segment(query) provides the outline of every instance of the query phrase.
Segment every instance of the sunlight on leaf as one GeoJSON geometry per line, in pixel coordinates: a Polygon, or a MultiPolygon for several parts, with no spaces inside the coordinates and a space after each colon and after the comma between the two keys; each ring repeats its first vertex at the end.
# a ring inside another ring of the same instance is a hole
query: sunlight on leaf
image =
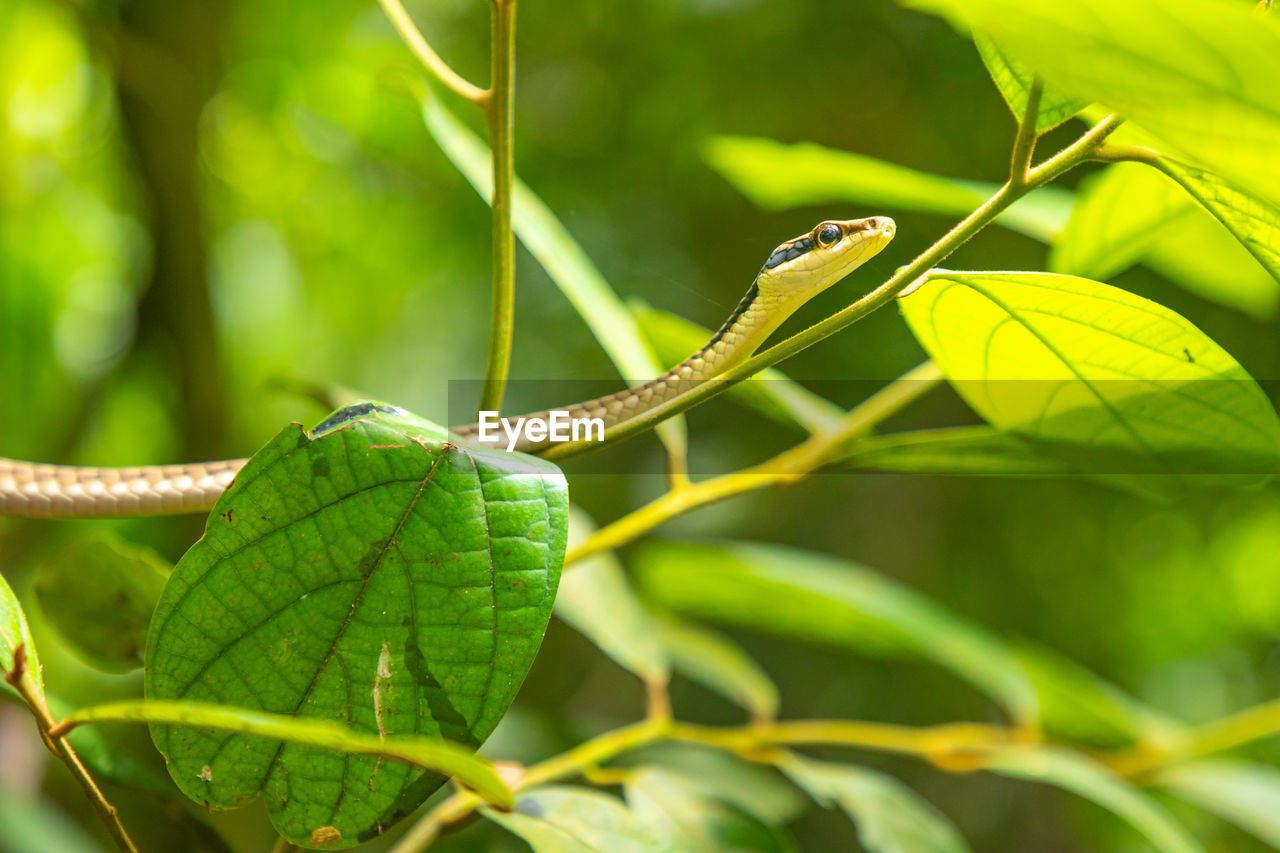
{"type": "Polygon", "coordinates": [[[720,749],[682,742],[654,745],[643,752],[642,764],[660,766],[665,773],[754,816],[764,823],[773,826],[786,825],[811,807],[810,801],[795,786],[773,768],[744,759],[720,749]]]}
{"type": "MultiPolygon", "coordinates": [[[[512,227],[518,237],[568,299],[626,381],[633,384],[647,381],[662,372],[662,367],[647,346],[633,318],[590,258],[551,210],[528,186],[517,178],[512,195],[512,227]]],[[[492,196],[492,155],[487,145],[450,112],[430,91],[420,101],[425,125],[452,163],[487,202],[492,196]]],[[[684,458],[687,441],[684,417],[676,416],[656,425],[655,431],[672,456],[684,458]]]]}
{"type": "Polygon", "coordinates": [[[1041,273],[963,273],[938,270],[930,274],[926,284],[898,301],[910,328],[965,401],[994,426],[1041,441],[1054,442],[1064,454],[1074,447],[1073,460],[1099,473],[1189,473],[1241,476],[1255,481],[1272,475],[1280,462],[1280,419],[1255,381],[1230,355],[1179,314],[1125,291],[1081,278],[1041,273]]]}
{"type": "Polygon", "coordinates": [[[1210,812],[1252,834],[1272,847],[1280,848],[1280,771],[1275,767],[1229,759],[1208,759],[1187,764],[1177,765],[1161,771],[1155,776],[1154,782],[1180,798],[1210,812]]]}
{"type": "MultiPolygon", "coordinates": [[[[716,136],[704,143],[703,158],[731,184],[760,207],[773,210],[810,205],[846,202],[964,217],[997,191],[998,185],[937,176],[863,155],[823,147],[809,142],[787,144],[763,138],[716,136]]],[[[1071,214],[1072,195],[1064,190],[1052,187],[1039,189],[1013,205],[996,220],[1000,224],[1045,242],[1062,229],[1071,214]]]]}
{"type": "Polygon", "coordinates": [[[984,761],[984,769],[1006,776],[1053,785],[1092,801],[1122,818],[1144,835],[1161,853],[1204,853],[1203,849],[1191,835],[1151,799],[1120,777],[1083,755],[1053,749],[1033,747],[1008,747],[992,752],[984,761]]]}
{"type": "Polygon", "coordinates": [[[1194,201],[1176,185],[1148,166],[1136,163],[1118,163],[1083,181],[1067,228],[1053,242],[1049,263],[1051,271],[1098,279],[1106,279],[1137,262],[1181,219],[1197,213],[1194,201]]]}
{"type": "Polygon", "coordinates": [[[1227,0],[1056,0],[1050,3],[1021,0],[909,0],[909,5],[947,15],[963,25],[989,34],[1001,47],[1068,96],[1102,104],[1161,138],[1176,150],[1274,202],[1280,202],[1280,159],[1274,155],[1280,132],[1280,20],[1254,14],[1249,4],[1227,0]]]}
{"type": "Polygon", "coordinates": [[[857,469],[918,474],[1007,477],[1069,476],[1075,472],[1052,453],[1037,448],[1035,443],[988,426],[977,425],[913,431],[870,436],[851,443],[838,459],[841,463],[857,469]]]}
{"type": "Polygon", "coordinates": [[[790,753],[778,763],[781,770],[826,806],[839,805],[857,825],[859,840],[868,853],[966,853],[970,848],[953,824],[930,804],[901,782],[886,774],[850,765],[816,761],[790,753]]]}
{"type": "MultiPolygon", "coordinates": [[[[1009,56],[989,38],[974,32],[973,39],[977,50],[993,81],[1017,121],[1021,121],[1026,113],[1028,97],[1035,76],[1025,65],[1009,56]]],[[[1065,96],[1049,88],[1044,88],[1036,118],[1036,131],[1041,133],[1050,130],[1071,118],[1085,107],[1086,103],[1065,96]]]]}
{"type": "Polygon", "coordinates": [[[1035,719],[1038,698],[1014,656],[998,639],[925,598],[854,563],[796,549],[760,544],[651,542],[641,547],[635,557],[637,581],[647,596],[680,613],[798,639],[829,644],[878,656],[924,658],[947,668],[1004,706],[1017,720],[1035,719]]]}
{"type": "MultiPolygon", "coordinates": [[[[214,507],[204,536],[179,562],[155,612],[147,650],[147,696],[156,699],[184,699],[337,722],[370,736],[425,735],[476,747],[503,717],[536,654],[549,618],[564,554],[568,504],[563,476],[550,464],[521,454],[453,445],[444,430],[389,405],[361,404],[334,414],[312,433],[289,426],[254,456],[214,507]]],[[[330,846],[349,846],[378,833],[419,804],[444,778],[370,756],[350,756],[267,739],[156,725],[152,735],[179,787],[196,801],[232,808],[263,793],[275,827],[288,838],[303,844],[322,831],[330,846]]]]}
{"type": "Polygon", "coordinates": [[[1241,311],[1260,321],[1266,321],[1275,317],[1280,306],[1280,284],[1230,231],[1201,210],[1195,210],[1191,216],[1181,218],[1168,229],[1142,261],[1145,265],[1186,290],[1207,300],[1241,311]]]}

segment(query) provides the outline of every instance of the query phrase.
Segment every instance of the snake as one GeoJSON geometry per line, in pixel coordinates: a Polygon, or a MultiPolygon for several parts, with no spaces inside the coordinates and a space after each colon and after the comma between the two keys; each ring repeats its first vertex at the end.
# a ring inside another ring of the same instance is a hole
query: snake
{"type": "MultiPolygon", "coordinates": [[[[612,394],[563,408],[525,416],[526,421],[549,418],[553,411],[567,411],[570,418],[600,419],[604,432],[662,406],[692,388],[713,379],[750,358],[776,329],[806,302],[839,281],[881,251],[892,240],[897,226],[889,217],[877,216],[859,219],[822,221],[804,234],[784,242],[774,249],[739,303],[704,347],[657,378],[612,394]]],[[[130,467],[87,467],[29,462],[0,457],[0,515],[35,517],[95,517],[170,514],[209,511],[248,459],[130,467]]],[[[459,442],[485,445],[478,423],[451,429],[459,442]]],[[[513,449],[536,454],[550,444],[521,435],[513,449]]],[[[498,437],[505,448],[506,436],[498,437]]]]}

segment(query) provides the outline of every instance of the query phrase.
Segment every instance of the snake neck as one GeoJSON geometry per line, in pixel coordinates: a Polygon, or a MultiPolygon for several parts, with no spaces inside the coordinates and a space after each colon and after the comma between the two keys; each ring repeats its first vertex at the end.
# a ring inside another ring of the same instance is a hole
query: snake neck
{"type": "MultiPolygon", "coordinates": [[[[736,308],[705,346],[663,374],[647,382],[615,393],[557,410],[567,412],[571,419],[589,418],[601,420],[605,431],[662,405],[748,359],[795,308],[783,300],[765,295],[754,282],[736,308]]],[[[521,436],[513,449],[532,453],[548,446],[550,441],[532,442],[521,436]]],[[[478,444],[479,424],[473,424],[452,430],[461,438],[478,444]]],[[[529,420],[550,418],[551,410],[525,416],[529,420]]],[[[506,447],[508,437],[504,435],[498,443],[506,447]]]]}

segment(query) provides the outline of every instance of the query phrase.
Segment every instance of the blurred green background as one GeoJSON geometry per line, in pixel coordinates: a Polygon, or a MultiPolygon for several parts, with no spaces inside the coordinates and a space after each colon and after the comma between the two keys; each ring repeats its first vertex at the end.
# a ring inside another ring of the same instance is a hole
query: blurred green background
{"type": "MultiPolygon", "coordinates": [[[[484,366],[489,300],[489,211],[432,142],[405,81],[417,68],[373,0],[4,0],[0,19],[0,453],[19,458],[95,464],[136,464],[247,455],[292,419],[311,424],[325,413],[299,389],[342,385],[444,421],[450,380],[478,379],[484,366]]],[[[824,219],[889,213],[900,223],[897,239],[877,260],[802,311],[798,321],[822,317],[908,260],[949,226],[947,218],[845,205],[767,213],[755,208],[703,162],[702,145],[712,133],[808,140],[949,176],[998,182],[1005,176],[1014,124],[971,44],[939,20],[886,3],[803,0],[523,0],[519,23],[516,168],[592,256],[616,291],[713,327],[730,311],[773,246],[824,219]]],[[[1167,713],[1197,722],[1276,696],[1280,605],[1280,495],[1214,493],[1163,506],[1083,482],[1028,482],[839,474],[713,506],[667,526],[661,533],[777,542],[857,560],[1005,636],[1051,648],[1167,713]]],[[[874,659],[732,631],[780,684],[783,716],[855,718],[914,724],[1001,719],[990,701],[937,667],[874,659]]],[[[1113,817],[1055,790],[988,776],[950,776],[911,761],[866,757],[911,784],[961,827],[975,850],[1143,850],[1140,837],[1113,817]]],[[[555,621],[515,710],[485,751],[493,757],[534,761],[641,713],[640,684],[566,626],[555,621]]],[[[611,379],[615,371],[558,289],[522,250],[513,377],[521,379],[611,379]]],[[[892,308],[784,364],[799,379],[891,379],[924,357],[892,308]]],[[[1206,301],[1139,267],[1113,281],[1187,315],[1262,381],[1280,373],[1277,324],[1206,301]]],[[[106,526],[175,560],[200,532],[199,518],[86,523],[0,521],[3,572],[24,593],[36,566],[61,540],[106,526]]],[[[260,807],[213,817],[141,793],[109,788],[147,849],[220,849],[201,823],[262,850],[272,837],[260,807]]],[[[719,398],[690,416],[692,453],[708,467],[743,466],[797,438],[719,398]]],[[[617,451],[617,474],[573,477],[573,500],[601,522],[617,517],[660,491],[658,446],[648,435],[617,451]]],[[[58,766],[47,771],[28,719],[0,706],[0,781],[13,792],[41,787],[97,837],[87,805],[58,766]]],[[[406,4],[434,45],[465,77],[487,77],[488,4],[478,0],[426,0],[406,4]]],[[[98,675],[58,650],[52,634],[42,644],[50,685],[74,704],[138,693],[140,677],[98,675]]],[[[989,228],[948,262],[957,269],[1042,269],[1047,249],[1013,232],[989,228]]],[[[813,809],[790,828],[801,850],[857,849],[854,828],[840,815],[813,809]]],[[[740,711],[679,678],[672,697],[681,719],[736,722],[740,711]]],[[[897,420],[901,426],[973,422],[960,401],[943,389],[897,420]]],[[[1217,850],[1248,850],[1253,841],[1194,812],[1177,812],[1217,850]]],[[[440,844],[441,849],[521,848],[487,825],[440,844]]],[[[483,126],[468,105],[449,102],[478,132],[483,126]]],[[[1070,139],[1079,122],[1052,133],[1044,146],[1070,139]]]]}

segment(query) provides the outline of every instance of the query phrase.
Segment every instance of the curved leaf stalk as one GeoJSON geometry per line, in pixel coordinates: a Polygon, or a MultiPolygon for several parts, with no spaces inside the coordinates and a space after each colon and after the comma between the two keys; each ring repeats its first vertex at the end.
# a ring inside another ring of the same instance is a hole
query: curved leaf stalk
{"type": "Polygon", "coordinates": [[[67,766],[99,814],[117,848],[125,853],[137,853],[137,849],[120,819],[116,809],[107,799],[64,736],[65,729],[59,731],[43,697],[32,678],[27,678],[27,660],[24,646],[15,648],[13,668],[4,675],[5,681],[14,688],[33,714],[45,745],[67,766]]]}

